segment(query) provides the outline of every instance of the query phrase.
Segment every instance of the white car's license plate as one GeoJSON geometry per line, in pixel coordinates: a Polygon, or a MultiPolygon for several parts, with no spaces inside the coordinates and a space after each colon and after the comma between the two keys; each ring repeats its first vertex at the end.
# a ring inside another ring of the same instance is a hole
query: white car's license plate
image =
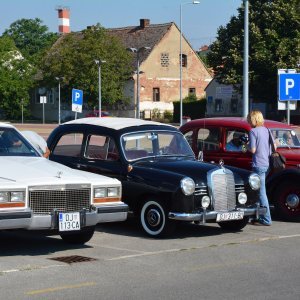
{"type": "Polygon", "coordinates": [[[235,220],[239,220],[243,219],[244,215],[244,212],[227,212],[223,213],[218,213],[217,216],[217,222],[226,221],[235,220]]]}
{"type": "Polygon", "coordinates": [[[59,231],[69,231],[80,230],[80,213],[78,212],[74,212],[72,213],[59,213],[59,231]]]}

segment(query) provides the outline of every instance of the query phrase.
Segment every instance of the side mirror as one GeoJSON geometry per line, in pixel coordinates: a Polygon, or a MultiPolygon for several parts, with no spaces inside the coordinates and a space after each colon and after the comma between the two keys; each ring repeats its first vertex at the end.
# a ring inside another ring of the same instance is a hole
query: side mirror
{"type": "Polygon", "coordinates": [[[198,161],[203,161],[203,151],[199,151],[198,156],[198,161]]]}

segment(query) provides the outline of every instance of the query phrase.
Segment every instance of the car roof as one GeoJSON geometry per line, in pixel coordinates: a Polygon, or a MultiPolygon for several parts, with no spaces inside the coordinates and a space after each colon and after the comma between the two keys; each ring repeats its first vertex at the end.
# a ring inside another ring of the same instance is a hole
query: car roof
{"type": "MultiPolygon", "coordinates": [[[[240,117],[217,117],[213,118],[208,118],[196,119],[186,123],[186,124],[181,127],[184,128],[190,128],[204,123],[208,126],[212,126],[233,127],[244,128],[248,130],[252,129],[251,128],[246,118],[240,117]]],[[[291,126],[285,123],[280,122],[271,120],[265,120],[264,125],[269,128],[280,128],[291,129],[291,126]]]]}
{"type": "Polygon", "coordinates": [[[83,118],[70,121],[67,122],[61,125],[76,124],[81,124],[92,125],[101,126],[113,129],[118,130],[129,127],[135,126],[152,125],[156,126],[160,126],[164,125],[169,127],[174,128],[174,126],[168,124],[164,124],[157,122],[138,119],[132,118],[123,118],[113,117],[107,118],[92,117],[88,118],[83,118]]]}
{"type": "Polygon", "coordinates": [[[6,127],[11,128],[15,128],[12,124],[1,122],[0,123],[0,127],[6,127]]]}

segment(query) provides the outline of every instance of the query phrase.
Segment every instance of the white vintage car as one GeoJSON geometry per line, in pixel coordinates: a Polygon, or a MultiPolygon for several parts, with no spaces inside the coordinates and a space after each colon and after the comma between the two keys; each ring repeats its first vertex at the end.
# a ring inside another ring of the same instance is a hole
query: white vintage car
{"type": "Polygon", "coordinates": [[[97,223],[105,222],[122,221],[127,218],[128,206],[121,201],[121,184],[119,180],[104,176],[72,169],[44,158],[16,128],[9,124],[0,123],[0,230],[9,229],[50,230],[49,234],[58,233],[65,242],[83,244],[91,239],[97,223]]]}

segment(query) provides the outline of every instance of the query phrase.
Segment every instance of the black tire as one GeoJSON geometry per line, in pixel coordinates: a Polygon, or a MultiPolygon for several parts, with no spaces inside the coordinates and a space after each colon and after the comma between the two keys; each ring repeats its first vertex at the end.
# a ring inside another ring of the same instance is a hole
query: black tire
{"type": "Polygon", "coordinates": [[[290,182],[285,181],[279,185],[274,194],[274,204],[276,212],[280,218],[286,221],[300,221],[300,188],[299,183],[294,180],[288,181],[290,182]]]}
{"type": "Polygon", "coordinates": [[[227,221],[222,222],[218,222],[218,224],[222,229],[230,231],[239,231],[245,227],[248,223],[249,221],[249,217],[245,217],[241,220],[227,221]]]}
{"type": "Polygon", "coordinates": [[[168,212],[162,202],[157,200],[148,200],[144,202],[140,210],[140,223],[142,227],[146,234],[152,237],[165,237],[171,234],[175,229],[176,223],[168,218],[168,212]]]}
{"type": "Polygon", "coordinates": [[[91,227],[86,227],[79,231],[74,231],[70,232],[62,233],[60,235],[63,241],[72,244],[84,244],[90,240],[93,236],[95,230],[95,226],[89,226],[91,227]]]}

